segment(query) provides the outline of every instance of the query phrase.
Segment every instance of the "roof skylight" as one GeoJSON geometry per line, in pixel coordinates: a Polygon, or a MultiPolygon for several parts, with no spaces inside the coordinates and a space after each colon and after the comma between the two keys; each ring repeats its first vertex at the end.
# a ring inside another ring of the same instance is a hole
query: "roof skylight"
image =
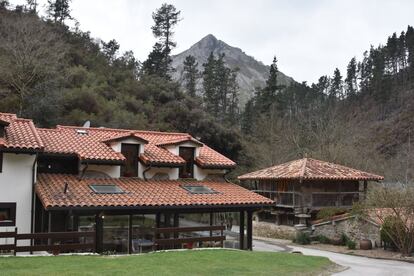
{"type": "Polygon", "coordinates": [[[210,188],[203,185],[183,185],[182,188],[183,188],[189,192],[193,194],[212,194],[217,193],[217,192],[210,188]]]}
{"type": "Polygon", "coordinates": [[[124,192],[121,188],[114,184],[92,184],[88,186],[96,193],[99,194],[117,194],[124,193],[124,192]]]}

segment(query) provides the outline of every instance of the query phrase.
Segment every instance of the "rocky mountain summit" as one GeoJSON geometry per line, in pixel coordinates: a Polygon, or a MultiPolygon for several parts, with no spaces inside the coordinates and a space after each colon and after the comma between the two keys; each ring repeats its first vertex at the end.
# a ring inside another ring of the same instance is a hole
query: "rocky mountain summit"
{"type": "MultiPolygon", "coordinates": [[[[199,70],[203,70],[202,64],[206,62],[211,52],[217,56],[220,54],[225,54],[225,63],[231,68],[239,68],[237,80],[240,87],[240,106],[243,107],[246,102],[253,95],[255,87],[263,87],[268,76],[269,67],[253,57],[248,55],[239,48],[233,47],[218,39],[210,33],[188,49],[179,54],[172,56],[173,61],[172,65],[176,70],[173,74],[174,80],[182,81],[183,75],[183,63],[186,57],[190,55],[194,56],[198,62],[199,70]]],[[[280,72],[278,77],[279,77],[280,84],[287,85],[294,81],[292,78],[280,72]]]]}

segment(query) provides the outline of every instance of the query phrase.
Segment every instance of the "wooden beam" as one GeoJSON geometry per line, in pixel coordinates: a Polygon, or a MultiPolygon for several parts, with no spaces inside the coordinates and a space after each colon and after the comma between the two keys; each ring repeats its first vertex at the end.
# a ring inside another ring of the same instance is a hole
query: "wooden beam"
{"type": "Polygon", "coordinates": [[[253,228],[252,221],[252,210],[248,210],[247,213],[247,250],[252,250],[253,248],[252,233],[253,228]]]}
{"type": "Polygon", "coordinates": [[[134,216],[130,215],[128,217],[129,226],[128,231],[128,254],[131,254],[132,252],[132,240],[133,230],[132,232],[133,228],[133,222],[132,224],[133,217],[134,216]]]}
{"type": "Polygon", "coordinates": [[[244,211],[240,211],[240,223],[239,232],[239,236],[240,242],[239,240],[240,248],[238,249],[244,250],[244,243],[245,237],[244,233],[245,227],[245,213],[244,211]]]}

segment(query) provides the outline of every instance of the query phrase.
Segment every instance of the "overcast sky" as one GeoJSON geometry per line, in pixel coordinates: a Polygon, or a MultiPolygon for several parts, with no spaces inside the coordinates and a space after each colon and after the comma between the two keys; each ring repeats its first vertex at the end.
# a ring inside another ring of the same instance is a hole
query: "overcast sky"
{"type": "MultiPolygon", "coordinates": [[[[267,0],[178,0],[166,2],[173,4],[181,11],[183,19],[175,29],[175,38],[178,44],[173,53],[178,53],[188,48],[206,35],[211,33],[231,46],[240,47],[244,52],[269,65],[273,56],[277,55],[280,70],[298,81],[314,82],[322,75],[331,75],[335,67],[339,67],[343,73],[349,60],[354,56],[359,59],[364,50],[368,50],[371,44],[376,45],[386,42],[386,37],[394,32],[399,33],[407,28],[407,25],[414,25],[414,0],[388,0],[287,0],[283,1],[267,0]]],[[[78,20],[82,30],[91,32],[92,36],[106,41],[115,38],[121,45],[121,51],[132,50],[140,61],[145,60],[155,41],[150,28],[153,23],[151,13],[165,1],[146,0],[73,0],[71,5],[72,16],[78,20]]],[[[26,2],[22,0],[10,0],[12,4],[26,2]]],[[[39,0],[42,7],[48,0],[39,0]]]]}

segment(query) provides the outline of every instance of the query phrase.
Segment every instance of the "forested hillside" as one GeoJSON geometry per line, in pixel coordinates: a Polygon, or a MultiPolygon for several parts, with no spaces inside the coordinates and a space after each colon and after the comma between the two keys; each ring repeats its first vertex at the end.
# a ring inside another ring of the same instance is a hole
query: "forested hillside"
{"type": "Polygon", "coordinates": [[[157,41],[147,59],[141,62],[135,59],[132,51],[120,53],[118,41],[102,41],[77,28],[69,28],[66,23],[70,19],[70,0],[49,1],[47,17],[39,18],[35,0],[24,6],[13,7],[3,0],[0,5],[0,112],[12,112],[24,117],[33,118],[38,126],[53,126],[57,124],[81,125],[88,120],[95,126],[177,131],[188,132],[239,163],[239,167],[234,174],[305,156],[328,160],[383,174],[391,181],[414,182],[414,161],[411,148],[414,125],[414,29],[410,27],[399,34],[392,34],[384,45],[369,48],[362,60],[351,59],[344,77],[338,69],[330,76],[322,76],[316,84],[296,83],[288,87],[279,83],[276,57],[270,68],[266,84],[253,90],[254,96],[243,108],[239,108],[240,87],[236,80],[239,71],[226,65],[225,56],[211,54],[201,68],[196,57],[187,55],[183,63],[183,76],[180,84],[172,80],[173,72],[171,51],[175,46],[173,28],[181,19],[180,11],[173,6],[165,4],[153,13],[154,24],[151,30],[157,41]]]}

